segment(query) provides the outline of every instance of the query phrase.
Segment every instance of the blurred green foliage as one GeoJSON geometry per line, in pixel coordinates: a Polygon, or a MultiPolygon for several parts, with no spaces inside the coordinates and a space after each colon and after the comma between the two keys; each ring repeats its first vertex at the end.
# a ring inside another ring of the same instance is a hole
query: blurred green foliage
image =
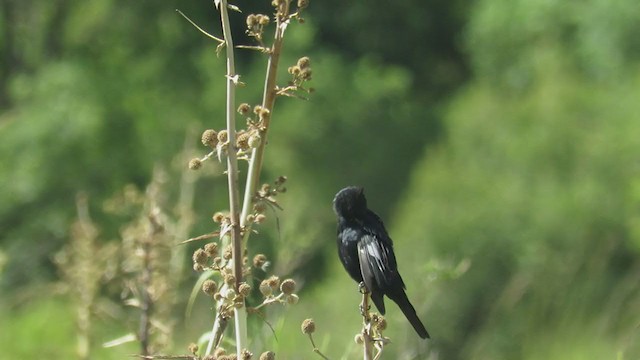
{"type": "MultiPolygon", "coordinates": [[[[352,2],[330,0],[311,3],[305,25],[292,24],[287,36],[282,69],[304,55],[311,56],[315,91],[307,102],[281,98],[276,105],[262,182],[283,174],[289,177],[277,223],[272,217],[251,240],[250,252],[267,252],[277,274],[295,276],[303,286],[299,305],[270,315],[278,341],[261,321],[253,325],[264,330],[253,341],[273,349],[284,358],[312,358],[311,347],[299,332],[299,323],[308,316],[317,319],[316,342],[332,359],[360,357],[352,339],[360,326],[357,289],[337,263],[331,198],[345,184],[364,185],[371,207],[388,221],[409,295],[434,339],[420,342],[394,306],[390,306],[388,358],[423,359],[433,356],[449,359],[633,359],[640,356],[640,294],[636,283],[640,275],[640,44],[640,8],[635,0],[567,2],[548,0],[407,1],[395,4],[379,0],[352,2]]],[[[116,239],[124,220],[105,213],[101,205],[130,182],[142,189],[149,182],[154,164],[168,168],[167,204],[177,202],[180,177],[203,129],[224,127],[224,61],[215,55],[215,46],[173,11],[177,7],[208,31],[219,33],[217,16],[210,2],[97,0],[89,2],[4,0],[0,6],[0,173],[0,320],[4,354],[15,359],[45,355],[53,358],[72,357],[74,344],[72,309],[55,300],[18,301],[28,292],[58,278],[51,258],[68,241],[77,191],[90,194],[93,218],[100,226],[102,240],[116,239]]],[[[211,230],[210,214],[226,207],[226,182],[219,166],[196,183],[194,236],[211,230]]],[[[259,54],[240,50],[240,73],[247,86],[238,92],[240,102],[258,103],[266,59],[259,54]]],[[[177,354],[209,326],[205,315],[184,319],[183,309],[176,309],[185,336],[175,340],[177,354]]],[[[122,335],[126,330],[104,320],[96,325],[96,345],[122,335]]],[[[243,0],[236,3],[247,13],[258,6],[265,13],[269,5],[243,0]]],[[[96,358],[121,358],[124,350],[98,350],[96,358]]],[[[238,34],[243,34],[243,14],[234,14],[238,34]]],[[[184,280],[185,299],[197,275],[184,280]]],[[[207,314],[207,304],[195,310],[207,314]]]]}

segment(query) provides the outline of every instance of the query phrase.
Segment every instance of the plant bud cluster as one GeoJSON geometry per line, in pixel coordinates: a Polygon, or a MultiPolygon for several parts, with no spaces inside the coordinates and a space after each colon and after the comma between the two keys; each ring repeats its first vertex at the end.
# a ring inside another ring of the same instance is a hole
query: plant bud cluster
{"type": "Polygon", "coordinates": [[[269,16],[262,14],[249,14],[246,19],[246,27],[247,25],[246,34],[249,36],[254,38],[258,43],[262,45],[262,41],[264,32],[264,28],[271,22],[269,16]]]}

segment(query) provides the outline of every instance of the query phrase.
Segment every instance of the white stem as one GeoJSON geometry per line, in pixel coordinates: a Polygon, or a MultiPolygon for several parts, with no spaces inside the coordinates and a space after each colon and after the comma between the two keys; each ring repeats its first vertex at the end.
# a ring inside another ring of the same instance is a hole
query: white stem
{"type": "MultiPolygon", "coordinates": [[[[226,120],[229,145],[227,153],[227,170],[229,191],[230,213],[232,227],[231,236],[233,255],[233,269],[236,280],[235,289],[242,280],[242,240],[240,234],[240,216],[239,212],[240,203],[238,185],[237,152],[236,147],[235,104],[235,94],[236,80],[234,53],[234,47],[228,13],[227,0],[220,0],[220,12],[226,49],[227,61],[227,77],[226,75],[227,89],[226,120]]],[[[236,309],[235,314],[236,353],[240,358],[241,351],[246,348],[247,336],[246,315],[245,311],[236,309]]]]}

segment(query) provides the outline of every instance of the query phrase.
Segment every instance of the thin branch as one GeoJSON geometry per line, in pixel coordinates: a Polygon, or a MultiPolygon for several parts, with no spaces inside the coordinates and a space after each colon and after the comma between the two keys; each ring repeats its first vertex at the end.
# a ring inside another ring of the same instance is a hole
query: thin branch
{"type": "Polygon", "coordinates": [[[271,53],[271,49],[267,47],[261,46],[241,45],[237,45],[236,48],[241,49],[245,49],[259,51],[267,54],[271,53]]]}
{"type": "Polygon", "coordinates": [[[227,72],[226,76],[227,92],[226,118],[229,147],[227,153],[227,169],[229,192],[230,217],[232,229],[231,234],[234,261],[233,268],[236,281],[236,288],[242,280],[242,246],[240,236],[239,205],[238,175],[237,152],[235,147],[236,141],[235,108],[235,89],[237,84],[236,80],[238,76],[235,72],[234,48],[229,19],[227,1],[221,0],[220,13],[227,50],[227,72]]]}
{"type": "MultiPolygon", "coordinates": [[[[268,61],[263,93],[262,107],[267,110],[272,114],[277,94],[277,89],[276,80],[279,61],[282,50],[284,38],[284,34],[289,20],[288,16],[289,0],[285,1],[285,13],[281,16],[276,14],[276,29],[274,37],[274,41],[269,53],[270,55],[268,61]]],[[[252,152],[247,175],[247,181],[245,187],[244,199],[241,217],[241,225],[249,230],[252,224],[248,224],[246,219],[252,210],[254,198],[259,184],[259,175],[261,171],[264,157],[264,153],[270,121],[271,115],[263,120],[263,128],[260,134],[260,141],[257,147],[252,152]]],[[[245,231],[244,240],[246,246],[250,231],[245,231]]]]}
{"type": "Polygon", "coordinates": [[[370,307],[369,302],[369,298],[370,294],[368,290],[364,287],[362,288],[366,291],[362,291],[363,299],[362,298],[361,308],[363,319],[362,338],[363,336],[363,348],[364,360],[373,360],[373,342],[371,334],[371,316],[369,312],[370,307]]]}
{"type": "Polygon", "coordinates": [[[208,37],[216,41],[221,44],[225,44],[225,41],[215,36],[210,34],[200,27],[183,13],[183,12],[177,9],[176,8],[176,12],[177,12],[199,31],[208,37]]]}
{"type": "Polygon", "coordinates": [[[308,334],[311,344],[312,344],[314,353],[318,354],[321,357],[326,360],[331,360],[326,356],[324,355],[316,345],[314,341],[311,333],[308,334]]]}
{"type": "Polygon", "coordinates": [[[258,310],[263,307],[270,304],[281,301],[281,300],[285,295],[286,294],[282,293],[278,295],[278,296],[266,299],[259,305],[253,308],[253,310],[258,310]]]}
{"type": "MultiPolygon", "coordinates": [[[[235,74],[233,53],[234,47],[232,40],[227,8],[227,0],[213,0],[220,12],[225,44],[227,51],[227,122],[228,144],[227,171],[229,187],[231,232],[233,267],[237,288],[242,279],[242,264],[243,250],[252,231],[251,227],[252,223],[247,221],[248,216],[252,211],[263,162],[267,133],[269,126],[270,115],[263,118],[260,133],[260,141],[257,147],[253,149],[250,157],[241,214],[238,213],[238,204],[237,153],[235,135],[235,122],[234,91],[237,84],[237,74],[235,74]]],[[[271,114],[277,95],[276,77],[283,44],[283,36],[290,19],[289,10],[290,0],[285,0],[284,4],[280,5],[277,11],[275,37],[272,47],[267,50],[260,50],[269,54],[262,104],[262,108],[271,114]]],[[[235,322],[236,346],[238,357],[242,349],[246,348],[247,340],[246,318],[247,308],[243,306],[234,310],[235,322]]],[[[207,351],[210,355],[213,339],[220,330],[218,325],[221,320],[217,317],[207,351]]]]}
{"type": "MultiPolygon", "coordinates": [[[[232,246],[233,272],[236,280],[234,288],[237,289],[242,279],[242,242],[241,231],[238,180],[238,165],[236,143],[235,104],[235,89],[238,83],[238,76],[235,71],[234,48],[228,12],[227,0],[216,0],[215,3],[220,12],[226,50],[227,65],[226,82],[227,88],[226,119],[228,139],[227,158],[227,172],[229,192],[230,220],[230,235],[232,246]]],[[[246,346],[247,340],[246,315],[246,308],[243,306],[234,310],[235,322],[236,348],[238,356],[246,346]]],[[[210,354],[215,345],[220,342],[227,320],[220,316],[222,306],[218,306],[218,313],[212,331],[206,354],[210,354]]]]}
{"type": "Polygon", "coordinates": [[[141,313],[139,323],[139,330],[138,335],[141,348],[141,355],[144,356],[149,355],[150,333],[150,320],[153,304],[150,293],[149,294],[152,279],[151,262],[151,239],[147,238],[142,242],[143,262],[141,278],[141,293],[142,297],[141,302],[141,313]]]}
{"type": "Polygon", "coordinates": [[[222,339],[222,335],[227,326],[228,322],[226,318],[221,315],[222,311],[222,305],[218,308],[216,320],[214,323],[212,330],[212,336],[208,344],[205,354],[210,354],[214,349],[218,347],[222,339]]]}
{"type": "Polygon", "coordinates": [[[201,235],[196,237],[190,238],[179,243],[180,245],[192,242],[201,240],[205,240],[217,237],[220,235],[220,231],[215,231],[210,233],[201,235]]]}

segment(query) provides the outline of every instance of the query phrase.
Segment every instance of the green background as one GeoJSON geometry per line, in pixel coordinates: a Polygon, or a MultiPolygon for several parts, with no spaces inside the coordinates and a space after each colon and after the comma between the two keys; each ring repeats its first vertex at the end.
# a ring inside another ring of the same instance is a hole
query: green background
{"type": "MultiPolygon", "coordinates": [[[[281,97],[274,110],[262,182],[286,175],[288,192],[279,196],[284,211],[271,218],[250,241],[250,253],[265,251],[273,263],[273,272],[298,280],[300,302],[291,308],[267,310],[275,335],[259,320],[251,321],[255,352],[272,348],[280,359],[316,358],[298,326],[304,318],[313,317],[317,322],[316,343],[332,359],[362,357],[352,338],[360,328],[357,287],[340,267],[335,248],[335,221],[330,204],[335,192],[347,185],[364,185],[370,207],[382,216],[390,232],[410,298],[434,339],[420,341],[395,305],[388,305],[390,345],[384,358],[415,359],[637,359],[640,355],[640,36],[640,6],[636,0],[602,0],[348,1],[311,1],[304,25],[292,24],[286,35],[280,82],[286,83],[286,68],[305,55],[311,58],[314,92],[307,101],[281,97]]],[[[60,277],[52,258],[69,240],[77,192],[86,192],[102,243],[118,242],[120,228],[132,218],[107,213],[101,205],[130,183],[142,190],[150,183],[154,167],[161,166],[167,173],[165,206],[169,214],[177,202],[180,180],[189,158],[205,154],[198,136],[203,129],[224,127],[224,59],[215,57],[215,45],[174,12],[177,7],[210,33],[221,34],[217,13],[210,1],[38,0],[0,0],[0,346],[3,358],[73,358],[75,342],[73,299],[52,289],[60,277]]],[[[221,168],[208,161],[195,186],[194,224],[189,237],[213,230],[212,212],[226,209],[226,181],[221,168]]],[[[185,353],[186,345],[211,327],[210,302],[200,298],[190,318],[184,315],[185,302],[198,274],[186,271],[179,288],[180,299],[174,310],[176,333],[170,353],[185,353]]],[[[92,337],[93,359],[120,359],[138,351],[134,344],[105,350],[99,345],[136,328],[120,316],[95,316],[92,337]]],[[[238,90],[239,102],[259,103],[266,58],[256,52],[237,51],[239,74],[247,86],[238,90]]],[[[245,12],[270,12],[269,3],[243,0],[236,3],[245,12]]],[[[251,43],[244,35],[244,15],[232,13],[237,43],[251,43]]],[[[117,286],[101,285],[98,297],[118,305],[117,286]]],[[[185,268],[190,268],[189,252],[184,255],[185,268]]]]}

